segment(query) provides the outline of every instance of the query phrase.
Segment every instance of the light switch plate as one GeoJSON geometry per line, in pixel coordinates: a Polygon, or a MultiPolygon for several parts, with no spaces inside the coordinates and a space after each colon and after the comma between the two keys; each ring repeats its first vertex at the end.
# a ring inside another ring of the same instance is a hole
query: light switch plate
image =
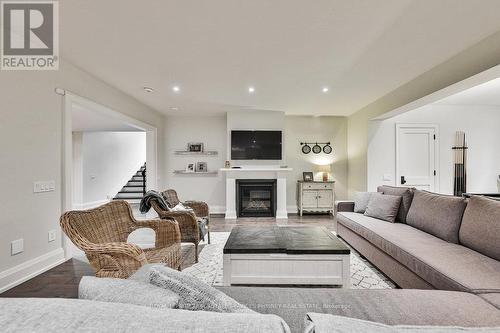
{"type": "Polygon", "coordinates": [[[34,193],[38,193],[55,191],[55,181],[53,180],[49,180],[51,181],[37,181],[33,183],[33,189],[34,193]]]}
{"type": "Polygon", "coordinates": [[[24,240],[22,239],[17,239],[19,240],[12,241],[11,244],[11,255],[15,255],[23,252],[24,250],[24,240]]]}
{"type": "Polygon", "coordinates": [[[48,242],[52,242],[56,240],[56,230],[50,230],[48,233],[48,242]]]}

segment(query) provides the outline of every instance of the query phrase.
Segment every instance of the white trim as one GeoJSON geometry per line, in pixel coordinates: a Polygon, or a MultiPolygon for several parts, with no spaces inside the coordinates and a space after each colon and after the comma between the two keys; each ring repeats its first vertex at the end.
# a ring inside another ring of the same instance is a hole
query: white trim
{"type": "MultiPolygon", "coordinates": [[[[71,114],[73,105],[76,104],[82,107],[99,113],[106,116],[123,122],[130,126],[146,132],[146,159],[149,177],[147,177],[147,189],[157,189],[158,179],[158,157],[157,128],[134,118],[128,116],[105,106],[83,97],[79,96],[61,88],[55,88],[56,93],[63,96],[62,111],[62,127],[63,129],[62,138],[62,197],[61,204],[63,213],[74,208],[72,200],[72,183],[73,173],[72,160],[73,156],[72,151],[72,123],[71,114]]],[[[66,259],[72,258],[72,244],[65,234],[62,238],[62,244],[65,254],[66,259]]]]}
{"type": "Polygon", "coordinates": [[[64,251],[62,247],[57,249],[36,258],[29,260],[7,270],[0,272],[0,293],[12,288],[44,272],[52,268],[65,262],[64,251]]]}
{"type": "Polygon", "coordinates": [[[398,168],[399,170],[399,130],[403,128],[433,129],[436,137],[434,141],[434,170],[436,171],[436,175],[434,177],[434,187],[432,191],[439,194],[439,187],[440,183],[438,178],[440,174],[440,162],[439,139],[439,124],[413,123],[395,123],[395,138],[396,136],[395,145],[395,177],[394,181],[396,186],[398,186],[400,174],[398,168]]]}

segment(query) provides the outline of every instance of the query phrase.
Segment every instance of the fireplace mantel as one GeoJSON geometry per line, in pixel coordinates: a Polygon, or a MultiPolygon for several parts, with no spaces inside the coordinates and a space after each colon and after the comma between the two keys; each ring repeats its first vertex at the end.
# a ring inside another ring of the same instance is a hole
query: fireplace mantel
{"type": "Polygon", "coordinates": [[[247,166],[249,167],[235,168],[223,168],[219,170],[226,174],[226,206],[225,219],[237,219],[236,208],[236,179],[276,179],[277,183],[276,192],[277,192],[276,213],[276,219],[287,219],[288,217],[286,206],[286,175],[293,169],[270,166],[247,166]]]}

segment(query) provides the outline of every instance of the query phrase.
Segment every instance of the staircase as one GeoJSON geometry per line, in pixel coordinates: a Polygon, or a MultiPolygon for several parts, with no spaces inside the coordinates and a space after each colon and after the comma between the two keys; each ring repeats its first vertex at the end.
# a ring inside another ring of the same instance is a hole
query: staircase
{"type": "Polygon", "coordinates": [[[112,200],[124,200],[132,204],[138,204],[141,200],[146,192],[146,162],[139,170],[138,170],[121,190],[117,194],[112,200]]]}

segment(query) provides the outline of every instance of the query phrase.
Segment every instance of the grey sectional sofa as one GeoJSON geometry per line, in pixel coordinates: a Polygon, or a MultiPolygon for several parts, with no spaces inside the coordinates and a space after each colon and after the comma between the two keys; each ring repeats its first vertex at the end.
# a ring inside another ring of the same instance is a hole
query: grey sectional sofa
{"type": "Polygon", "coordinates": [[[370,261],[402,288],[423,289],[435,289],[467,292],[479,295],[498,307],[500,306],[500,202],[482,197],[473,197],[468,200],[426,192],[408,188],[398,188],[383,186],[378,188],[378,192],[394,195],[399,195],[403,197],[396,223],[385,222],[359,213],[354,213],[354,202],[340,202],[337,207],[337,234],[370,261]]]}

